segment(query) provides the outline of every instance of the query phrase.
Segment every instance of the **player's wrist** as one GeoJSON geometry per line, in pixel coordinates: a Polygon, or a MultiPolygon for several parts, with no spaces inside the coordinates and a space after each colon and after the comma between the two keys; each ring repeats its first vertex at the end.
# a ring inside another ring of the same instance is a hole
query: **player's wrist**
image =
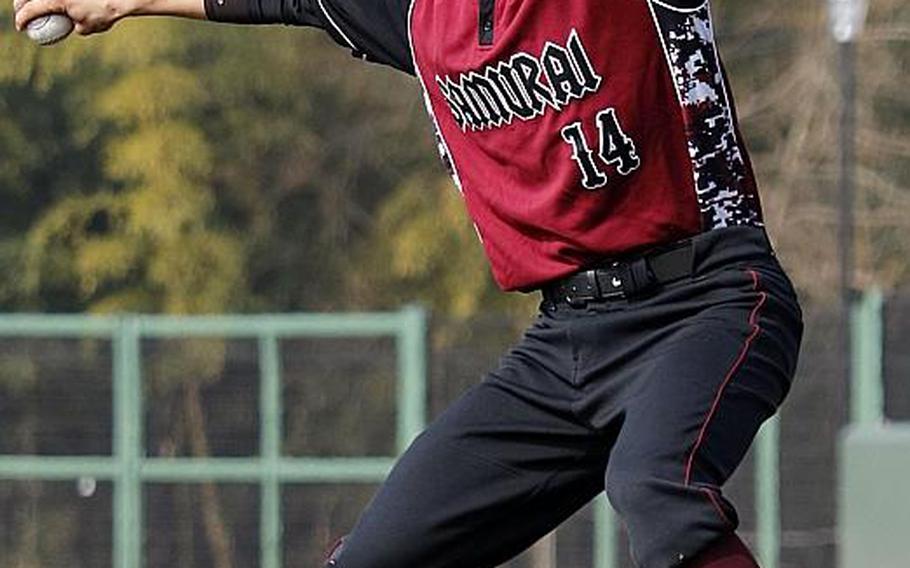
{"type": "Polygon", "coordinates": [[[154,8],[154,0],[114,0],[120,3],[123,15],[123,17],[142,15],[150,15],[155,13],[151,11],[154,8]]]}
{"type": "Polygon", "coordinates": [[[205,14],[204,5],[204,0],[116,0],[130,4],[129,12],[125,15],[133,16],[150,15],[173,16],[203,19],[205,14]]]}

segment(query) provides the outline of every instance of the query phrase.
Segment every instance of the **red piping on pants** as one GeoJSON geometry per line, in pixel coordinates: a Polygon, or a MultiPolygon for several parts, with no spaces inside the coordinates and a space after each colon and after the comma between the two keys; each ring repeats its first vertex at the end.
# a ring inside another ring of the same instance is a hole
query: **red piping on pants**
{"type": "Polygon", "coordinates": [[[732,527],[735,525],[733,523],[724,511],[719,502],[717,497],[713,491],[707,488],[702,488],[701,490],[707,497],[713,506],[719,517],[728,525],[732,527]]]}
{"type": "MultiPolygon", "coordinates": [[[[717,392],[710,409],[704,420],[695,443],[688,457],[685,469],[685,485],[690,485],[694,461],[697,453],[704,441],[708,427],[718,408],[726,388],[742,365],[754,340],[761,333],[761,328],[758,322],[758,315],[767,298],[766,292],[759,292],[759,298],[749,316],[749,323],[752,327],[751,332],[745,341],[734,363],[727,373],[717,392]]],[[[754,270],[748,269],[747,271],[753,278],[753,290],[759,291],[759,276],[754,270]]]]}

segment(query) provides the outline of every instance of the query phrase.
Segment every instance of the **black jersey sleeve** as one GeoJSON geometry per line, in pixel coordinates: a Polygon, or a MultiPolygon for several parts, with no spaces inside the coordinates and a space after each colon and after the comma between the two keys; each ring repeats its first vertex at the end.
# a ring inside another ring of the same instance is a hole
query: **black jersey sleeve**
{"type": "Polygon", "coordinates": [[[414,73],[408,36],[408,18],[411,0],[203,0],[207,18],[212,21],[246,24],[279,24],[316,27],[326,31],[337,43],[351,50],[353,56],[391,66],[408,73],[414,73]]]}

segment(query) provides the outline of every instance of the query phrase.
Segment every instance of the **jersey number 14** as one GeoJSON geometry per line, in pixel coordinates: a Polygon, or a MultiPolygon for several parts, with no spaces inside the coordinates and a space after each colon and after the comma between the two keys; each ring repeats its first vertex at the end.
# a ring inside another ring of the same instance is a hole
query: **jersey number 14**
{"type": "Polygon", "coordinates": [[[573,122],[561,130],[562,138],[572,149],[572,159],[577,163],[582,175],[582,184],[585,189],[594,191],[603,187],[610,181],[602,164],[613,166],[620,175],[627,176],[640,167],[641,161],[637,153],[634,141],[625,133],[620,125],[614,108],[609,108],[599,112],[595,119],[598,132],[599,146],[596,156],[587,141],[580,121],[573,122]]]}

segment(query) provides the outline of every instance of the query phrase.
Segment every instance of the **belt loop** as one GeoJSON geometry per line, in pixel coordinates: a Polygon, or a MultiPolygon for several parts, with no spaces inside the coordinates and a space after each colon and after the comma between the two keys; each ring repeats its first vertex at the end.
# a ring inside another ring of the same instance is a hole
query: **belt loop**
{"type": "Polygon", "coordinates": [[[644,295],[654,290],[658,286],[659,282],[653,271],[647,258],[640,258],[635,260],[628,265],[628,274],[629,286],[627,290],[628,295],[635,296],[644,295]]]}
{"type": "Polygon", "coordinates": [[[692,240],[688,240],[683,245],[664,253],[647,258],[650,270],[658,282],[665,282],[677,279],[684,275],[691,275],[695,273],[696,266],[696,243],[692,240]]]}

